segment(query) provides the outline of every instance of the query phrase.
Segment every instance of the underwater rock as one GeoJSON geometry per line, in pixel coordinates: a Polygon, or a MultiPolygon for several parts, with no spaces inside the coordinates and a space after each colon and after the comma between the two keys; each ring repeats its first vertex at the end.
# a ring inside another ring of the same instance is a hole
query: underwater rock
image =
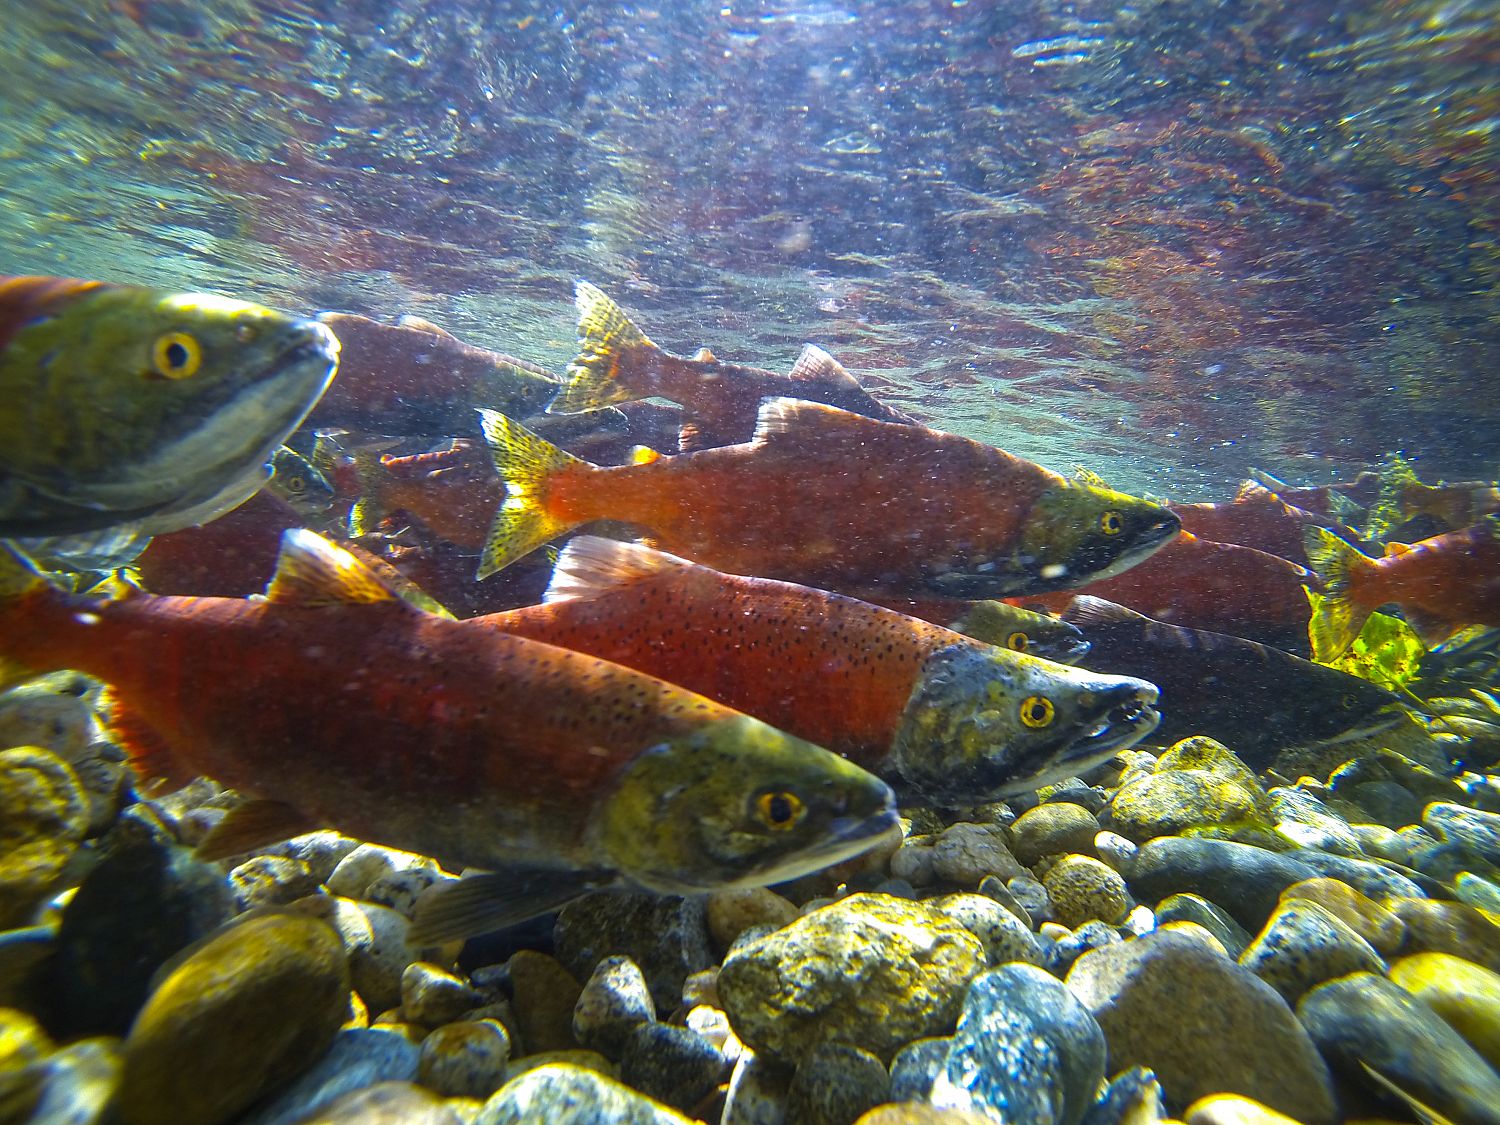
{"type": "Polygon", "coordinates": [[[1237,959],[1251,941],[1251,935],[1218,906],[1199,895],[1185,893],[1171,896],[1157,905],[1155,915],[1159,927],[1176,922],[1192,922],[1202,926],[1222,944],[1230,958],[1237,959]]]}
{"type": "Polygon", "coordinates": [[[402,977],[408,965],[423,958],[424,951],[412,948],[406,939],[411,924],[405,917],[385,907],[336,896],[322,894],[296,901],[292,908],[326,920],[339,935],[347,952],[353,986],[366,1003],[371,1013],[380,1013],[397,1007],[402,1001],[402,977]]]}
{"type": "Polygon", "coordinates": [[[744,1049],[742,1044],[734,1034],[726,1014],[718,1008],[700,1004],[690,1009],[683,1020],[685,1026],[701,1035],[718,1049],[724,1057],[726,1064],[733,1066],[744,1049]]]}
{"type": "Polygon", "coordinates": [[[1162,931],[1086,954],[1069,971],[1066,983],[1092,1012],[1106,1035],[1112,1067],[1145,1066],[1156,1072],[1171,1108],[1180,1109],[1206,1094],[1224,1092],[1242,1093],[1312,1125],[1334,1122],[1338,1118],[1328,1072],[1312,1043],[1282,998],[1252,973],[1184,934],[1162,931]]]}
{"type": "Polygon", "coordinates": [[[507,1083],[487,1101],[471,1125],[534,1125],[540,1121],[550,1125],[692,1125],[690,1119],[596,1072],[568,1065],[554,1064],[529,1071],[507,1083]]]}
{"type": "Polygon", "coordinates": [[[897,1052],[891,1064],[889,1098],[893,1101],[915,1101],[926,1102],[929,1098],[934,1081],[943,1068],[953,1040],[951,1036],[917,1039],[897,1052]]]}
{"type": "Polygon", "coordinates": [[[1281,892],[1288,886],[1321,874],[1305,863],[1256,846],[1223,840],[1162,837],[1144,843],[1127,883],[1136,900],[1151,903],[1178,893],[1194,893],[1220,906],[1249,931],[1258,931],[1277,904],[1281,892]]]}
{"type": "Polygon", "coordinates": [[[640,1093],[681,1111],[688,1112],[728,1076],[729,1068],[720,1049],[695,1031],[674,1025],[652,1022],[638,1024],[627,1036],[620,1058],[620,1080],[640,1093]]]}
{"type": "Polygon", "coordinates": [[[119,1102],[121,1117],[131,1125],[215,1125],[240,1113],[260,1097],[309,1067],[332,1041],[348,1007],[349,977],[344,952],[336,934],[323,922],[300,914],[278,913],[256,917],[223,930],[185,958],[154,989],[125,1040],[119,1102]]]}
{"type": "Polygon", "coordinates": [[[1104,922],[1091,921],[1064,935],[1045,947],[1043,951],[1043,967],[1055,975],[1063,976],[1080,956],[1093,950],[1121,943],[1124,939],[1118,931],[1104,922]]]}
{"type": "Polygon", "coordinates": [[[261,906],[285,905],[320,891],[319,881],[305,862],[284,857],[262,855],[254,857],[233,868],[228,875],[229,882],[235,893],[238,907],[242,911],[261,906]]]}
{"type": "Polygon", "coordinates": [[[421,1043],[418,1066],[418,1080],[424,1086],[444,1096],[486,1099],[505,1083],[512,1047],[510,1037],[504,1026],[495,1020],[453,1022],[437,1028],[427,1035],[421,1043]]]}
{"type": "Polygon", "coordinates": [[[864,1113],[888,1100],[892,1081],[883,1063],[868,1051],[842,1044],[826,1043],[818,1046],[798,1065],[788,1090],[787,1119],[800,1125],[848,1125],[864,1113]]]}
{"type": "Polygon", "coordinates": [[[1363,854],[1357,838],[1347,822],[1333,812],[1311,792],[1295,786],[1278,786],[1269,790],[1272,820],[1277,833],[1295,845],[1315,849],[1332,854],[1359,857],[1363,854]]]}
{"type": "Polygon", "coordinates": [[[791,1068],[773,1062],[748,1050],[743,1051],[731,1074],[725,1105],[719,1125],[785,1125],[787,1100],[792,1074],[791,1068]]]}
{"type": "Polygon", "coordinates": [[[63,874],[89,827],[89,803],[73,770],[58,756],[36,745],[0,750],[0,929],[26,923],[34,909],[63,874]]]}
{"type": "MultiPolygon", "coordinates": [[[[991,899],[998,903],[1008,911],[1029,930],[1034,926],[1029,913],[1020,903],[1012,893],[1006,883],[994,877],[988,877],[981,881],[976,893],[991,899]]],[[[918,898],[914,891],[912,894],[898,894],[897,897],[918,898]]],[[[887,890],[879,893],[895,893],[887,890]]]]}
{"type": "Polygon", "coordinates": [[[85,692],[78,688],[97,683],[71,672],[62,672],[33,679],[0,693],[0,747],[32,746],[45,749],[70,763],[88,755],[92,746],[105,736],[85,692]]]}
{"type": "Polygon", "coordinates": [[[1373,821],[1390,829],[1397,829],[1419,821],[1423,804],[1421,800],[1396,782],[1388,779],[1377,779],[1343,787],[1339,789],[1373,821]]]}
{"type": "Polygon", "coordinates": [[[1137,1066],[1122,1071],[1099,1092],[1085,1114],[1082,1125],[1147,1125],[1168,1119],[1163,1091],[1154,1073],[1147,1068],[1137,1066]]]}
{"type": "Polygon", "coordinates": [[[350,1092],[318,1111],[313,1116],[299,1121],[296,1125],[464,1125],[463,1119],[440,1097],[429,1090],[408,1082],[388,1081],[350,1092]]]}
{"type": "Polygon", "coordinates": [[[706,927],[706,908],[702,897],[682,898],[644,893],[608,891],[590,895],[564,907],[557,919],[554,932],[555,956],[578,980],[586,980],[600,961],[609,955],[629,956],[644,973],[658,1011],[669,1012],[676,1009],[686,977],[717,964],[706,927]]]}
{"type": "Polygon", "coordinates": [[[153,975],[171,956],[212,932],[234,915],[234,897],[226,879],[216,867],[198,861],[171,840],[149,809],[132,805],[101,842],[102,858],[86,877],[62,913],[55,955],[51,960],[46,1021],[55,1034],[68,1038],[94,1034],[124,1034],[147,997],[153,975]]]}
{"type": "Polygon", "coordinates": [[[615,956],[601,960],[583,986],[573,1012],[573,1034],[579,1044],[617,1059],[630,1033],[637,1025],[656,1020],[656,1010],[644,977],[638,966],[630,958],[615,956]]]}
{"type": "Polygon", "coordinates": [[[1038,966],[1042,963],[1042,950],[1040,944],[1027,926],[1012,912],[990,897],[972,893],[959,893],[926,900],[926,905],[952,918],[981,941],[989,965],[993,966],[1008,961],[1024,961],[1038,966]]]}
{"type": "Polygon", "coordinates": [[[1494,863],[1500,863],[1500,814],[1485,812],[1458,804],[1435,802],[1426,806],[1422,814],[1421,824],[1439,838],[1460,844],[1472,854],[1494,863]]]}
{"type": "Polygon", "coordinates": [[[618,1079],[618,1066],[597,1052],[582,1049],[540,1052],[512,1059],[507,1072],[507,1081],[511,1081],[523,1074],[548,1066],[560,1064],[591,1071],[612,1079],[618,1079]]]}
{"type": "Polygon", "coordinates": [[[1094,919],[1114,925],[1123,919],[1132,905],[1125,881],[1117,871],[1098,860],[1079,855],[1066,855],[1049,869],[1042,880],[1056,911],[1057,920],[1072,928],[1094,919]]]}
{"type": "Polygon", "coordinates": [[[1029,872],[1025,872],[1006,881],[1004,885],[1011,897],[1022,909],[1032,925],[1039,925],[1055,919],[1055,909],[1044,885],[1029,872]]]}
{"type": "Polygon", "coordinates": [[[1095,835],[1092,844],[1092,849],[1099,859],[1128,878],[1139,853],[1139,848],[1134,842],[1115,832],[1103,829],[1095,835]]]}
{"type": "Polygon", "coordinates": [[[928,1105],[907,1103],[879,1106],[859,1118],[853,1125],[994,1125],[994,1119],[983,1115],[955,1109],[944,1109],[928,1105]]]}
{"type": "Polygon", "coordinates": [[[987,825],[959,822],[949,826],[937,835],[932,845],[932,871],[938,881],[966,888],[975,888],[987,875],[1009,880],[1022,872],[1022,868],[1006,845],[1004,829],[997,825],[987,825]]]}
{"type": "Polygon", "coordinates": [[[1238,961],[1274,988],[1291,1005],[1315,985],[1352,972],[1384,972],[1386,966],[1377,951],[1355,931],[1330,912],[1315,902],[1295,898],[1283,901],[1238,961]]]}
{"type": "Polygon", "coordinates": [[[1438,952],[1452,954],[1500,973],[1500,928],[1480,911],[1464,903],[1427,899],[1399,898],[1383,901],[1383,905],[1400,919],[1406,929],[1405,953],[1438,952]]]}
{"type": "Polygon", "coordinates": [[[361,843],[343,857],[324,881],[331,894],[355,900],[366,901],[369,887],[378,880],[397,872],[415,870],[438,872],[438,864],[429,858],[375,844],[361,843]]]}
{"type": "MultiPolygon", "coordinates": [[[[122,1068],[119,1041],[113,1038],[98,1038],[78,1041],[60,1049],[34,1068],[33,1073],[40,1081],[28,1120],[36,1125],[96,1125],[110,1119],[120,1083],[122,1068]]],[[[0,1106],[10,1107],[3,1090],[6,1079],[0,1074],[0,1106]]]]}
{"type": "Polygon", "coordinates": [[[981,942],[950,917],[926,905],[881,895],[858,894],[808,914],[789,926],[731,952],[719,974],[719,994],[737,1035],[755,1051],[793,1063],[821,1042],[836,1041],[859,1045],[885,1060],[910,1040],[947,1031],[953,1025],[969,982],[986,964],[981,942]]]}
{"type": "Polygon", "coordinates": [[[777,928],[788,924],[799,916],[798,908],[786,899],[767,888],[744,888],[714,892],[707,897],[706,918],[708,929],[717,949],[727,950],[744,930],[757,925],[769,925],[777,928]]]}
{"type": "Polygon", "coordinates": [[[1105,1074],[1105,1038],[1098,1024],[1068,987],[1038,967],[1009,963],[983,973],[972,982],[946,1060],[933,1085],[929,1099],[935,1106],[980,1112],[1001,1121],[1023,1121],[1037,1125],[1078,1125],[1105,1074]]]}
{"type": "MultiPolygon", "coordinates": [[[[1396,984],[1374,974],[1358,973],[1325,983],[1309,992],[1298,1005],[1298,1016],[1326,1059],[1352,1087],[1371,1088],[1366,1066],[1403,1092],[1454,1121],[1487,1125],[1500,1122],[1500,1077],[1443,1019],[1396,984]]],[[[1393,1096],[1378,1090],[1380,1100],[1394,1112],[1404,1112],[1405,1106],[1393,1096]]]]}
{"type": "Polygon", "coordinates": [[[904,838],[891,858],[888,871],[892,877],[906,882],[915,887],[926,887],[934,883],[937,878],[934,867],[934,835],[914,834],[904,838]]]}
{"type": "Polygon", "coordinates": [[[1391,965],[1389,974],[1391,981],[1424,1003],[1456,1031],[1495,1068],[1500,1072],[1500,974],[1450,954],[1438,953],[1421,953],[1400,959],[1391,965]]]}
{"type": "Polygon", "coordinates": [[[358,841],[330,830],[321,830],[292,838],[261,849],[262,856],[277,856],[305,863],[317,881],[325,884],[342,860],[361,845],[358,841]]]}
{"type": "Polygon", "coordinates": [[[1293,885],[1283,892],[1280,900],[1283,905],[1293,900],[1305,900],[1316,903],[1334,915],[1371,945],[1380,956],[1388,958],[1400,950],[1405,940],[1406,927],[1399,917],[1367,896],[1335,878],[1320,877],[1293,885]]]}
{"type": "Polygon", "coordinates": [[[1191,829],[1210,827],[1231,827],[1254,822],[1262,802],[1261,794],[1232,779],[1219,778],[1200,771],[1172,770],[1137,779],[1117,791],[1108,808],[1107,823],[1110,828],[1134,842],[1141,843],[1160,836],[1175,835],[1191,829]]]}
{"type": "Polygon", "coordinates": [[[419,1047],[397,1031],[378,1028],[342,1029],[336,1035],[329,1050],[299,1077],[237,1121],[234,1125],[296,1125],[315,1113],[321,1112],[352,1092],[387,1082],[415,1082],[419,1072],[419,1047]]]}
{"type": "Polygon", "coordinates": [[[1090,855],[1094,853],[1094,838],[1100,831],[1099,821],[1093,813],[1080,805],[1066,802],[1047,802],[1023,813],[1010,827],[1011,850],[1018,862],[1030,868],[1047,855],[1070,853],[1090,855]]]}
{"type": "Polygon", "coordinates": [[[0,1008],[0,1120],[19,1123],[29,1120],[32,1108],[40,1098],[44,1080],[41,1070],[42,1063],[54,1049],[51,1039],[37,1021],[25,1012],[13,1009],[0,1008]]]}
{"type": "Polygon", "coordinates": [[[1370,860],[1326,853],[1317,849],[1298,847],[1283,853],[1286,858],[1305,864],[1319,874],[1339,879],[1369,897],[1377,899],[1388,897],[1425,897],[1426,892],[1411,879],[1383,865],[1370,860]]]}
{"type": "Polygon", "coordinates": [[[404,1020],[432,1028],[456,1020],[465,1013],[485,1003],[486,996],[461,978],[436,965],[419,961],[407,965],[402,974],[400,1008],[404,1020]]]}
{"type": "Polygon", "coordinates": [[[1183,1118],[1186,1125],[1299,1125],[1296,1121],[1252,1099],[1234,1094],[1216,1094],[1200,1098],[1189,1107],[1183,1118]]]}
{"type": "Polygon", "coordinates": [[[417,901],[423,893],[436,883],[457,881],[455,877],[449,876],[434,868],[412,867],[389,872],[374,879],[367,887],[363,896],[365,901],[390,908],[410,920],[414,918],[417,901]]]}
{"type": "Polygon", "coordinates": [[[546,954],[530,950],[521,950],[511,957],[509,964],[513,1008],[524,1053],[570,1049],[577,1046],[573,1030],[573,1015],[582,989],[573,975],[554,958],[546,954]]]}

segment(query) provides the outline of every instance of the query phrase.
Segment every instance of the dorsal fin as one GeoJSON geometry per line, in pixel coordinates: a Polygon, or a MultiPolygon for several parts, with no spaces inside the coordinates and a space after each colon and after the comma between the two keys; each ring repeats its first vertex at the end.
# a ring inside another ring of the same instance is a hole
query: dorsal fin
{"type": "Polygon", "coordinates": [[[826,351],[812,344],[806,344],[789,373],[791,381],[812,383],[856,390],[863,390],[854,376],[826,351]]]}
{"type": "Polygon", "coordinates": [[[1281,499],[1273,491],[1257,481],[1250,479],[1246,479],[1240,483],[1234,499],[1234,503],[1259,502],[1281,499]]]}
{"type": "Polygon", "coordinates": [[[1152,620],[1126,607],[1107,600],[1088,595],[1077,595],[1064,615],[1063,619],[1086,631],[1089,627],[1123,623],[1145,623],[1152,620]]]}
{"type": "Polygon", "coordinates": [[[1074,468],[1073,477],[1078,483],[1101,489],[1109,489],[1109,486],[1099,473],[1078,463],[1074,468]]]}
{"type": "Polygon", "coordinates": [[[340,604],[370,604],[399,601],[395,593],[366,566],[347,551],[309,530],[298,528],[284,532],[276,570],[267,591],[268,600],[273,603],[313,606],[340,604]]]}
{"type": "Polygon", "coordinates": [[[708,347],[704,346],[699,349],[692,357],[693,362],[716,364],[718,360],[716,356],[708,347]]]}
{"type": "Polygon", "coordinates": [[[789,397],[762,399],[751,443],[757,445],[766,445],[773,439],[801,434],[812,435],[836,432],[845,427],[862,428],[887,424],[833,406],[789,397]]]}
{"type": "Polygon", "coordinates": [[[693,568],[698,564],[642,545],[593,536],[578,536],[569,542],[558,557],[551,582],[544,595],[544,604],[590,599],[606,591],[656,576],[666,571],[693,568]]]}

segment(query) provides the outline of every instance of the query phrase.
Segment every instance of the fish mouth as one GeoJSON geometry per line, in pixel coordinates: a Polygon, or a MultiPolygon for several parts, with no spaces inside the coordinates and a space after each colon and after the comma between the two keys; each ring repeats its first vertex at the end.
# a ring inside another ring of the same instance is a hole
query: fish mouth
{"type": "Polygon", "coordinates": [[[1176,537],[1181,530],[1181,519],[1174,513],[1166,512],[1163,516],[1142,530],[1130,546],[1101,570],[1090,572],[1088,582],[1096,582],[1114,577],[1132,568],[1159,550],[1176,537]]]}
{"type": "Polygon", "coordinates": [[[1056,643],[1045,646],[1045,652],[1040,645],[1035,654],[1048,658],[1060,663],[1075,664],[1086,656],[1091,649],[1090,641],[1077,637],[1068,637],[1056,643]]]}
{"type": "Polygon", "coordinates": [[[734,884],[743,887],[761,886],[787,881],[837,864],[866,852],[876,844],[881,837],[899,829],[899,816],[892,793],[883,808],[874,814],[862,816],[842,815],[832,820],[826,828],[825,838],[815,844],[759,869],[751,876],[734,884]]]}
{"type": "Polygon", "coordinates": [[[1153,688],[1148,692],[1137,688],[1121,689],[1125,694],[1090,725],[1084,728],[1066,747],[1056,763],[1074,769],[1087,768],[1140,741],[1156,729],[1162,717],[1154,706],[1157,699],[1157,691],[1153,688]]]}

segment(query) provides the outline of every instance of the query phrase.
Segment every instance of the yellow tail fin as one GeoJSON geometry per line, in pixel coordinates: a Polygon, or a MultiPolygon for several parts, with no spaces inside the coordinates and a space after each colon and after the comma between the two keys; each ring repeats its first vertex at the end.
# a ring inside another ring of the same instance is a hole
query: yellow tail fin
{"type": "Polygon", "coordinates": [[[1350,587],[1358,575],[1375,570],[1375,563],[1350,545],[1323,528],[1311,526],[1304,532],[1304,543],[1311,565],[1325,581],[1326,591],[1321,604],[1309,620],[1309,638],[1314,662],[1328,663],[1338,658],[1353,644],[1371,611],[1354,601],[1350,587]]]}
{"type": "Polygon", "coordinates": [[[507,487],[507,496],[499,508],[481,557],[477,578],[482,580],[570,529],[578,523],[553,517],[545,506],[546,483],[553,473],[570,466],[590,467],[587,462],[568,454],[504,415],[494,411],[480,410],[482,430],[498,473],[507,487]]]}
{"type": "Polygon", "coordinates": [[[593,411],[641,397],[619,380],[619,353],[625,349],[640,346],[655,347],[618,305],[601,290],[586,282],[577,282],[574,301],[579,313],[578,329],[579,353],[566,370],[568,381],[548,406],[547,413],[573,414],[593,411]]]}

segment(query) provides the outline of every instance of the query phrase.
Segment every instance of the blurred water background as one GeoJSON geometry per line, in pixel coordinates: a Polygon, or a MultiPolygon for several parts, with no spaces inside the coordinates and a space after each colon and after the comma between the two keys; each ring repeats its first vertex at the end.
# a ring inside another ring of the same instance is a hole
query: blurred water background
{"type": "Polygon", "coordinates": [[[599,283],[664,347],[786,370],[805,340],[827,347],[881,396],[933,424],[996,443],[1065,472],[1081,461],[1117,485],[1186,499],[1223,498],[1251,464],[1296,482],[1345,478],[1394,448],[1416,456],[1422,477],[1493,477],[1500,445],[1500,144],[1500,8],[1495,3],[1291,0],[1212,3],[1177,0],[635,5],[406,0],[295,3],[31,0],[9,6],[0,51],[0,273],[40,272],[223,291],[291,309],[421,314],[470,341],[562,368],[573,354],[572,279],[599,283]]]}

